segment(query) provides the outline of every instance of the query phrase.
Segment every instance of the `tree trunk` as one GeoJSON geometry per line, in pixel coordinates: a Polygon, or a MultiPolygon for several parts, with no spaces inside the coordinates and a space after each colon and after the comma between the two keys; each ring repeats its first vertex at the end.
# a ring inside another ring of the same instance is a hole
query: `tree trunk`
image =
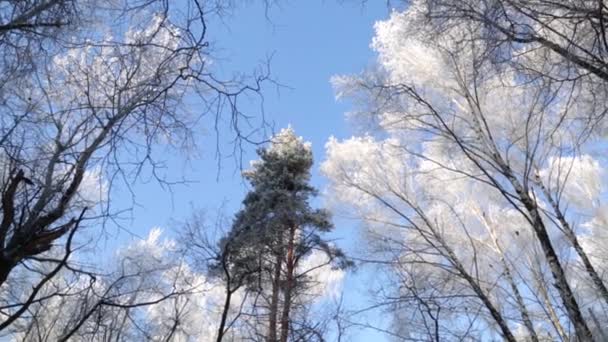
{"type": "MultiPolygon", "coordinates": [[[[544,281],[544,277],[541,272],[542,267],[539,260],[535,258],[534,264],[537,268],[532,270],[533,278],[534,278],[536,291],[541,295],[542,301],[545,306],[548,317],[551,323],[560,337],[562,341],[569,341],[568,335],[565,330],[561,323],[556,311],[555,310],[547,291],[548,284],[544,281]]],[[[529,262],[532,264],[532,261],[529,262]]]]}
{"type": "Polygon", "coordinates": [[[14,264],[3,258],[1,258],[0,261],[0,287],[6,281],[10,273],[14,266],[14,264]]]}
{"type": "Polygon", "coordinates": [[[580,342],[593,341],[593,336],[583,317],[581,310],[567,281],[565,273],[553,246],[539,211],[535,200],[531,198],[528,192],[514,175],[511,169],[502,159],[498,158],[498,162],[502,170],[503,174],[509,181],[515,190],[521,202],[524,206],[530,216],[528,217],[542,250],[555,282],[555,286],[561,298],[565,308],[571,321],[574,326],[576,334],[580,342]]]}
{"type": "Polygon", "coordinates": [[[575,233],[566,219],[557,202],[553,198],[547,188],[538,180],[538,184],[548,200],[553,209],[554,212],[563,229],[566,237],[572,245],[580,258],[584,266],[587,273],[606,304],[608,304],[608,289],[592,264],[586,253],[581,246],[575,233]]]}
{"type": "Polygon", "coordinates": [[[447,246],[443,240],[440,240],[448,255],[451,260],[451,262],[459,272],[461,277],[467,281],[477,296],[488,310],[499,327],[505,341],[516,342],[516,340],[505,319],[489,298],[475,279],[467,272],[465,268],[460,262],[455,253],[447,246]]]}
{"type": "Polygon", "coordinates": [[[521,188],[516,186],[516,190],[531,217],[535,234],[539,242],[550,270],[555,281],[555,286],[565,307],[571,321],[574,326],[577,337],[582,342],[593,341],[592,334],[585,321],[579,306],[567,281],[565,273],[556,253],[536,205],[530,197],[521,188]]]}
{"type": "Polygon", "coordinates": [[[282,252],[277,252],[275,260],[275,267],[272,282],[272,294],[270,306],[269,311],[269,321],[268,334],[266,338],[267,342],[277,342],[277,326],[278,306],[280,287],[280,282],[282,262],[282,252]]]}
{"type": "Polygon", "coordinates": [[[509,283],[514,295],[523,321],[530,335],[530,340],[533,342],[538,342],[539,340],[533,324],[530,318],[529,312],[526,306],[523,298],[512,275],[509,263],[506,259],[504,251],[499,242],[494,229],[487,221],[484,214],[481,214],[481,219],[492,239],[495,249],[499,253],[501,262],[505,270],[504,273],[509,283]]]}
{"type": "MultiPolygon", "coordinates": [[[[552,274],[555,281],[555,286],[559,293],[571,321],[574,326],[578,338],[580,342],[593,341],[591,332],[586,323],[580,310],[580,308],[568,283],[563,269],[544,226],[540,224],[539,228],[535,227],[535,232],[539,241],[552,274]]],[[[539,217],[535,219],[536,223],[541,222],[539,217]]]]}
{"type": "Polygon", "coordinates": [[[218,333],[216,341],[221,342],[223,338],[225,331],[225,327],[230,307],[231,299],[233,293],[230,288],[230,286],[226,286],[226,291],[227,291],[224,305],[220,323],[218,330],[218,333]]]}
{"type": "Polygon", "coordinates": [[[286,283],[281,321],[281,327],[280,342],[287,342],[289,334],[289,318],[292,301],[292,291],[295,286],[294,281],[295,259],[294,247],[295,233],[296,229],[294,225],[290,228],[286,264],[286,283]]]}
{"type": "Polygon", "coordinates": [[[528,311],[523,298],[512,275],[508,264],[503,256],[501,256],[501,260],[505,269],[505,274],[514,294],[522,319],[530,335],[529,339],[533,342],[538,342],[539,340],[538,336],[535,330],[528,311]]]}
{"type": "Polygon", "coordinates": [[[434,238],[439,244],[438,246],[434,246],[439,253],[443,256],[446,257],[458,272],[459,276],[463,278],[468,283],[472,290],[487,309],[499,328],[504,340],[511,342],[517,342],[506,321],[500,312],[492,302],[481,287],[477,280],[469,273],[452,248],[443,238],[439,232],[434,226],[433,220],[429,219],[419,208],[412,206],[412,209],[418,212],[425,223],[430,230],[434,238]]]}

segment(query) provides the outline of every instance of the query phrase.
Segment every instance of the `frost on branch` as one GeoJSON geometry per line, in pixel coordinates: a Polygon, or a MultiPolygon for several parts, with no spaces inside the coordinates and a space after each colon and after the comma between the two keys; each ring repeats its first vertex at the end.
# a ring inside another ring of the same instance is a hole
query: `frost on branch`
{"type": "Polygon", "coordinates": [[[445,22],[445,26],[432,26],[437,18],[429,18],[425,1],[416,1],[403,12],[395,12],[385,21],[377,23],[372,47],[378,54],[377,69],[355,76],[340,76],[332,78],[338,97],[355,98],[357,120],[377,123],[374,133],[339,141],[331,137],[326,146],[326,159],[320,168],[330,181],[327,193],[336,204],[344,206],[365,224],[369,244],[368,253],[387,265],[387,276],[394,281],[379,285],[377,303],[391,308],[395,314],[395,331],[405,337],[438,340],[443,336],[486,338],[494,333],[497,338],[513,341],[524,336],[533,340],[566,336],[564,327],[574,323],[579,339],[590,336],[589,318],[580,305],[590,298],[602,298],[595,311],[608,306],[608,295],[591,237],[605,240],[587,217],[594,215],[606,193],[603,183],[605,162],[597,147],[604,144],[601,125],[591,124],[584,116],[597,110],[593,90],[577,84],[570,87],[533,78],[521,66],[536,53],[528,53],[515,63],[494,63],[491,40],[477,39],[482,26],[445,22]],[[472,312],[481,313],[485,319],[480,320],[472,312]],[[554,313],[562,310],[567,320],[554,313]],[[395,298],[404,301],[393,305],[395,298]]]}

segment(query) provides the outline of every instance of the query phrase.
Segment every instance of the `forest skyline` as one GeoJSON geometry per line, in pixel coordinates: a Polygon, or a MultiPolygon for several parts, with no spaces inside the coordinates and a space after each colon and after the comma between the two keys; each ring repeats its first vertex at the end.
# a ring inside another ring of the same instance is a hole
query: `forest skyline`
{"type": "Polygon", "coordinates": [[[608,67],[607,6],[601,1],[490,0],[334,1],[290,2],[286,1],[32,0],[0,0],[0,282],[0,339],[10,341],[498,341],[604,341],[608,335],[606,161],[608,67]]]}

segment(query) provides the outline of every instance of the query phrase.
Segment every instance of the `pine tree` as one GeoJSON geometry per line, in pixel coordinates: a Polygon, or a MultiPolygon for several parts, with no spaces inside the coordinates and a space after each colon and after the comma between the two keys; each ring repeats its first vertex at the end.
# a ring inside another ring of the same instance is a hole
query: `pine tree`
{"type": "Polygon", "coordinates": [[[229,272],[233,278],[243,279],[250,291],[256,291],[265,301],[264,309],[268,316],[266,335],[267,342],[287,341],[290,331],[290,316],[297,305],[302,303],[302,297],[311,286],[304,272],[298,272],[299,263],[314,250],[322,250],[328,258],[328,263],[335,267],[344,267],[349,266],[341,250],[324,240],[321,235],[333,229],[329,211],[322,209],[315,209],[310,206],[309,200],[317,194],[317,190],[309,184],[311,176],[310,171],[313,164],[313,158],[310,144],[297,137],[292,128],[286,128],[272,138],[269,146],[257,150],[260,160],[252,162],[252,168],[243,174],[253,187],[243,200],[243,209],[237,213],[231,232],[220,242],[229,272]]]}

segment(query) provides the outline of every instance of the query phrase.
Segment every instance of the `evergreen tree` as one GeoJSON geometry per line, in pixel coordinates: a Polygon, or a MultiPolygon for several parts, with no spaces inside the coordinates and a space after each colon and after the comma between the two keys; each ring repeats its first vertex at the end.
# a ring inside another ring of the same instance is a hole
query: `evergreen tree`
{"type": "Polygon", "coordinates": [[[312,285],[307,274],[309,270],[301,270],[302,260],[316,250],[321,251],[327,256],[327,265],[343,268],[348,265],[341,250],[324,240],[321,235],[334,229],[328,210],[311,208],[309,200],[317,194],[317,190],[309,184],[311,176],[310,171],[313,164],[313,158],[310,144],[297,137],[292,128],[286,128],[272,138],[271,143],[267,146],[258,150],[259,160],[252,162],[252,168],[243,174],[253,187],[243,200],[243,209],[237,213],[232,229],[220,243],[223,257],[223,269],[227,270],[226,275],[243,281],[250,291],[254,291],[262,298],[266,329],[264,333],[267,341],[287,341],[290,333],[290,318],[293,312],[304,306],[307,299],[311,296],[310,289],[312,285]]]}

